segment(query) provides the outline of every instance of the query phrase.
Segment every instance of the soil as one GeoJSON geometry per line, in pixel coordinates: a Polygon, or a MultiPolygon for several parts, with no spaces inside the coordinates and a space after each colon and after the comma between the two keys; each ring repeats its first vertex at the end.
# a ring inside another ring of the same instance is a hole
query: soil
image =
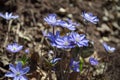
{"type": "MultiPolygon", "coordinates": [[[[87,38],[94,42],[94,55],[98,58],[100,62],[104,61],[107,62],[107,68],[104,74],[96,75],[91,78],[87,78],[83,75],[79,76],[77,76],[77,78],[68,79],[71,80],[119,80],[120,70],[120,49],[119,51],[120,45],[120,22],[119,24],[120,18],[120,0],[0,0],[0,12],[4,13],[7,12],[11,12],[15,15],[19,15],[19,19],[13,21],[11,25],[12,26],[10,31],[8,35],[9,35],[9,37],[7,43],[17,42],[24,46],[24,49],[29,49],[31,54],[28,56],[31,56],[31,60],[29,62],[31,69],[30,73],[26,76],[28,76],[30,80],[49,80],[46,78],[47,79],[43,78],[51,75],[49,74],[54,72],[48,72],[49,68],[43,61],[40,56],[46,54],[51,49],[45,40],[43,42],[43,46],[41,43],[43,39],[42,32],[42,31],[48,29],[50,32],[51,30],[50,26],[45,23],[43,19],[45,17],[49,14],[52,13],[56,13],[59,18],[64,19],[69,18],[76,22],[80,24],[80,26],[78,26],[76,31],[80,33],[84,33],[86,24],[85,26],[83,19],[81,15],[83,11],[90,12],[91,12],[95,15],[100,19],[99,23],[95,25],[91,24],[87,25],[87,38]],[[112,46],[116,48],[115,52],[108,55],[107,55],[101,43],[102,42],[106,42],[111,46],[112,46]],[[109,60],[108,61],[103,58],[107,56],[108,56],[109,60]],[[41,50],[44,46],[44,50],[42,54],[41,50]]],[[[5,47],[3,47],[8,29],[8,22],[0,17],[0,69],[0,80],[9,80],[8,78],[4,77],[5,72],[9,70],[8,63],[9,65],[10,61],[11,54],[5,50],[5,47]]],[[[65,30],[60,28],[62,36],[65,32],[65,30]]],[[[79,73],[72,73],[71,76],[75,76],[79,73]]],[[[54,79],[52,80],[63,80],[61,79],[55,79],[55,75],[53,73],[54,79]]],[[[61,75],[57,76],[58,77],[61,75]]]]}

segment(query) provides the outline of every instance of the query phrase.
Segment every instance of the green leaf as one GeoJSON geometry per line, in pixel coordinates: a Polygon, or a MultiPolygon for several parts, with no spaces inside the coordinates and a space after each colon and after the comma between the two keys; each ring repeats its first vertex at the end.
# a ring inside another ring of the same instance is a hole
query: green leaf
{"type": "Polygon", "coordinates": [[[80,68],[79,68],[81,72],[83,69],[83,67],[84,61],[82,57],[80,59],[80,68]]]}
{"type": "Polygon", "coordinates": [[[28,59],[26,55],[23,55],[21,59],[20,60],[24,66],[26,64],[28,59]]]}

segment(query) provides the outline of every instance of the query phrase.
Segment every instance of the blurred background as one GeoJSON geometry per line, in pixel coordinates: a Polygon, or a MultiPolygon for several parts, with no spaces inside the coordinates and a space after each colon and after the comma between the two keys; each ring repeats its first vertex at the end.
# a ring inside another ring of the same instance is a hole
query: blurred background
{"type": "MultiPolygon", "coordinates": [[[[106,42],[112,46],[116,47],[117,49],[115,53],[113,54],[111,54],[111,60],[107,71],[105,76],[107,77],[107,80],[119,80],[120,70],[120,45],[120,0],[0,0],[0,12],[3,13],[7,12],[11,12],[15,15],[19,15],[19,19],[18,20],[13,22],[12,25],[13,26],[10,33],[9,43],[15,41],[19,42],[21,44],[25,45],[25,47],[30,48],[31,52],[40,54],[41,45],[40,42],[42,39],[42,32],[40,32],[47,29],[51,30],[49,26],[44,22],[43,18],[48,15],[48,14],[53,13],[57,14],[58,17],[64,19],[69,18],[76,22],[80,24],[81,25],[77,27],[77,31],[80,33],[84,33],[84,27],[85,25],[83,19],[81,15],[83,11],[90,12],[91,12],[95,15],[100,19],[99,23],[95,25],[91,24],[87,26],[88,28],[88,39],[89,39],[94,42],[94,47],[98,57],[103,57],[105,52],[101,44],[101,42],[106,42]],[[15,35],[17,30],[18,30],[17,36],[17,40],[15,35]]],[[[5,21],[1,18],[0,19],[0,51],[1,53],[5,52],[2,50],[4,50],[2,46],[4,39],[5,41],[5,37],[7,30],[7,26],[8,26],[5,21]]],[[[64,34],[65,30],[59,29],[63,32],[60,33],[64,34]]],[[[104,79],[99,79],[102,80],[104,79]]]]}

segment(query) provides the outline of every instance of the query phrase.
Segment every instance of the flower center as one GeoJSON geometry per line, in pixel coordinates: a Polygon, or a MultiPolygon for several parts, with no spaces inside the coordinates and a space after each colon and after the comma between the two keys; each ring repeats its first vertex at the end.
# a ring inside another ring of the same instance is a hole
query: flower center
{"type": "Polygon", "coordinates": [[[79,38],[78,37],[75,39],[78,43],[79,42],[79,38]]]}
{"type": "Polygon", "coordinates": [[[14,52],[16,49],[14,46],[13,48],[14,52]]]}
{"type": "Polygon", "coordinates": [[[17,71],[16,76],[19,76],[20,74],[20,72],[18,72],[17,71]]]}
{"type": "Polygon", "coordinates": [[[66,40],[64,44],[67,45],[69,44],[66,40]]]}

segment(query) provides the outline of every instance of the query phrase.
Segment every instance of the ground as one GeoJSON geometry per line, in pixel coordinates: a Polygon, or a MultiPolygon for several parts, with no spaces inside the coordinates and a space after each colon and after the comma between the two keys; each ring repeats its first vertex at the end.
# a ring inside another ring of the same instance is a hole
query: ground
{"type": "MultiPolygon", "coordinates": [[[[59,18],[64,19],[69,18],[81,25],[77,27],[77,32],[81,33],[85,33],[85,26],[83,19],[81,15],[83,11],[90,12],[97,16],[100,20],[97,25],[91,24],[87,25],[87,37],[90,41],[94,42],[94,48],[93,52],[94,52],[93,56],[97,57],[102,64],[102,61],[107,62],[107,67],[104,74],[95,74],[94,76],[86,78],[85,77],[84,75],[79,76],[78,75],[76,79],[76,75],[79,73],[72,73],[69,75],[74,76],[68,80],[119,80],[120,70],[120,62],[119,64],[120,58],[120,49],[119,51],[120,45],[120,22],[119,24],[120,16],[120,1],[118,0],[103,0],[105,1],[99,0],[0,0],[0,12],[4,13],[7,12],[11,12],[15,15],[19,15],[19,19],[12,22],[10,31],[9,32],[9,36],[6,44],[5,43],[6,38],[8,30],[8,22],[2,18],[0,18],[0,70],[0,80],[7,80],[9,79],[4,77],[5,72],[8,70],[8,65],[10,61],[11,54],[7,52],[5,47],[3,46],[9,44],[13,42],[17,42],[23,45],[24,45],[24,49],[29,49],[30,51],[31,61],[30,59],[29,64],[31,68],[30,73],[26,76],[28,76],[30,80],[46,80],[48,79],[43,79],[48,76],[52,73],[54,77],[55,78],[53,80],[62,80],[55,77],[54,72],[50,72],[46,65],[41,58],[42,55],[46,56],[45,54],[53,48],[51,48],[47,47],[49,46],[45,40],[44,39],[42,33],[42,31],[47,29],[51,32],[51,29],[49,25],[45,23],[46,22],[42,19],[45,17],[49,14],[52,13],[56,13],[59,18]],[[115,52],[107,55],[101,43],[103,42],[107,42],[110,46],[116,47],[116,51],[115,52]],[[106,56],[108,56],[110,60],[106,60],[106,56]],[[40,50],[44,47],[43,51],[40,50]]],[[[59,28],[57,29],[61,30],[61,35],[64,35],[65,32],[68,32],[66,30],[59,28]]]]}

